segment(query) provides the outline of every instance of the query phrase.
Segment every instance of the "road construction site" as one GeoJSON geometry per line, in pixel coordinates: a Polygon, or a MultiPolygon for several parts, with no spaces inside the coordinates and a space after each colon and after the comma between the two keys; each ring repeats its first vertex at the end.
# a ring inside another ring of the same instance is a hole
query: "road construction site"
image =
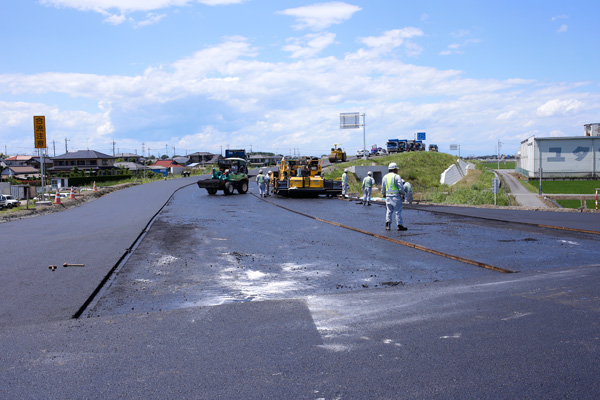
{"type": "Polygon", "coordinates": [[[197,187],[193,177],[125,189],[62,212],[2,224],[3,264],[0,324],[2,331],[2,397],[151,398],[180,397],[213,398],[304,398],[308,399],[542,397],[596,398],[600,391],[595,374],[598,368],[599,277],[598,215],[436,206],[405,206],[403,215],[408,232],[384,231],[384,207],[376,204],[370,207],[334,198],[299,199],[275,196],[259,199],[254,182],[247,194],[211,195],[197,187]],[[25,254],[18,245],[29,234],[37,245],[25,254]],[[84,266],[63,268],[64,263],[84,266]]]}

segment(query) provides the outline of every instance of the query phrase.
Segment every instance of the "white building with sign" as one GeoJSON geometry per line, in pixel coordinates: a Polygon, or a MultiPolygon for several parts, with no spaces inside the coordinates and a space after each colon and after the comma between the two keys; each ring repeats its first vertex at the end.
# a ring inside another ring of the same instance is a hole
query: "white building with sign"
{"type": "Polygon", "coordinates": [[[522,141],[517,158],[516,170],[525,176],[531,178],[539,178],[541,173],[542,178],[600,178],[600,124],[585,124],[585,136],[571,137],[551,137],[541,138],[531,137],[522,141]]]}

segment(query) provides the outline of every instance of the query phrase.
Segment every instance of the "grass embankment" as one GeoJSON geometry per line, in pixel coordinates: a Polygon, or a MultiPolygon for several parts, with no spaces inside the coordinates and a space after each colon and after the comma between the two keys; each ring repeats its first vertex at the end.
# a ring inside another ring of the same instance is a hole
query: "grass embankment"
{"type": "Polygon", "coordinates": [[[482,162],[483,165],[488,168],[493,169],[498,169],[498,165],[500,170],[501,169],[515,169],[516,165],[516,161],[501,161],[500,163],[496,162],[482,162]]]}
{"type": "MultiPolygon", "coordinates": [[[[325,178],[332,179],[340,178],[343,173],[343,169],[355,165],[387,165],[391,162],[397,162],[401,177],[412,184],[415,200],[427,200],[438,203],[479,205],[484,204],[494,204],[494,196],[491,191],[492,181],[494,174],[481,166],[469,171],[467,176],[451,187],[440,184],[440,178],[443,171],[456,162],[456,157],[446,153],[430,152],[411,152],[391,155],[366,160],[359,160],[338,164],[325,174],[325,178]]],[[[350,192],[362,194],[360,183],[354,174],[349,174],[350,192]]],[[[497,196],[497,205],[508,205],[508,200],[503,192],[497,196]]],[[[381,196],[380,184],[373,193],[373,197],[381,196]]]]}

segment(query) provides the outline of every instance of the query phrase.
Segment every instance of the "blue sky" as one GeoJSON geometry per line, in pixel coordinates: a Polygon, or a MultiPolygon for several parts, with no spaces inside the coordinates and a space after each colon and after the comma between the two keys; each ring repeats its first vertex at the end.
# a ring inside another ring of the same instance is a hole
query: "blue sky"
{"type": "Polygon", "coordinates": [[[427,143],[438,143],[441,151],[450,152],[449,144],[460,144],[462,156],[494,154],[499,140],[504,154],[515,154],[521,141],[530,136],[583,136],[583,124],[600,122],[599,35],[595,19],[600,10],[598,1],[425,1],[381,0],[357,1],[215,0],[0,0],[0,152],[33,154],[33,115],[45,115],[50,156],[64,154],[66,138],[69,151],[89,148],[107,153],[126,152],[178,155],[236,147],[287,154],[318,155],[328,153],[333,143],[341,143],[351,154],[363,146],[363,129],[339,130],[339,113],[357,112],[366,114],[366,144],[383,146],[388,138],[413,138],[416,131],[427,131],[427,143]]]}

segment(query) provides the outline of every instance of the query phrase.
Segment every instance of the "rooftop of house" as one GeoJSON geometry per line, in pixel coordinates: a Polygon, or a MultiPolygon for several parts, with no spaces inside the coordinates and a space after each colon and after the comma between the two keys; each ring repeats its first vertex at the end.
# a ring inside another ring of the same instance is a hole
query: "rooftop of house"
{"type": "Polygon", "coordinates": [[[116,159],[116,157],[92,150],[79,150],[74,152],[68,152],[64,154],[55,157],[51,157],[52,160],[60,160],[83,159],[116,159]]]}

